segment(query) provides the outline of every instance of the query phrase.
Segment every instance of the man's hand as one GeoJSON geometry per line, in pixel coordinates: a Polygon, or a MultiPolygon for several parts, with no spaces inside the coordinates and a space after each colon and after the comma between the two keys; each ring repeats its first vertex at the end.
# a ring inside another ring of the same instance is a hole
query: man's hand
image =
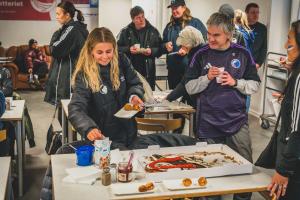
{"type": "Polygon", "coordinates": [[[233,86],[236,85],[236,81],[228,72],[224,71],[221,76],[222,83],[220,84],[224,86],[225,85],[233,86]]]}
{"type": "Polygon", "coordinates": [[[33,72],[32,68],[29,68],[28,71],[29,75],[30,74],[33,72]]]}
{"type": "Polygon", "coordinates": [[[131,54],[138,54],[139,52],[138,51],[138,47],[137,49],[134,45],[130,47],[130,50],[131,54]]]}
{"type": "Polygon", "coordinates": [[[256,63],[256,69],[259,69],[260,67],[260,65],[256,63]]]}
{"type": "Polygon", "coordinates": [[[87,134],[87,138],[91,141],[104,139],[105,137],[101,132],[99,129],[93,128],[95,129],[93,129],[87,134]]]}
{"type": "Polygon", "coordinates": [[[272,178],[272,180],[267,189],[269,192],[270,190],[270,196],[273,196],[273,194],[276,194],[277,199],[281,198],[279,197],[285,195],[288,184],[289,179],[287,178],[289,177],[285,177],[276,172],[275,172],[272,178]]]}
{"type": "Polygon", "coordinates": [[[212,80],[218,76],[219,76],[220,72],[218,67],[214,67],[214,66],[210,68],[209,69],[207,76],[209,80],[212,80]]]}
{"type": "Polygon", "coordinates": [[[150,56],[152,52],[150,48],[146,48],[144,52],[143,50],[143,54],[147,56],[150,56]]]}
{"type": "Polygon", "coordinates": [[[173,46],[172,42],[168,42],[168,44],[167,42],[165,46],[168,52],[172,52],[173,50],[173,46]]]}

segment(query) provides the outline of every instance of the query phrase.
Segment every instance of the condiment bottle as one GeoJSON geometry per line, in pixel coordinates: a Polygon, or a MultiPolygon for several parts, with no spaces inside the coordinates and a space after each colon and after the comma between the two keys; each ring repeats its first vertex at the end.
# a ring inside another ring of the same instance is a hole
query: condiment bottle
{"type": "Polygon", "coordinates": [[[111,181],[112,183],[116,183],[117,181],[117,164],[116,163],[112,163],[111,165],[110,163],[110,169],[111,177],[111,181]]]}
{"type": "Polygon", "coordinates": [[[104,169],[103,167],[102,177],[101,175],[102,185],[107,186],[111,184],[111,176],[109,167],[105,167],[104,169]]]}

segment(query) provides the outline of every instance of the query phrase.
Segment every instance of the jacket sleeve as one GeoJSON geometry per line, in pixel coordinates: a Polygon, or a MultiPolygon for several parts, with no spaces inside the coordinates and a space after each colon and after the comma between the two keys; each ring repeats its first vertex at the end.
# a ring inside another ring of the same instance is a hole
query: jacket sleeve
{"type": "Polygon", "coordinates": [[[126,36],[126,30],[124,27],[124,30],[123,28],[117,37],[118,39],[117,43],[119,51],[123,53],[128,54],[130,53],[130,47],[127,41],[128,41],[127,37],[126,36]]]}
{"type": "Polygon", "coordinates": [[[2,116],[5,111],[6,107],[5,106],[5,97],[2,91],[0,89],[0,118],[2,116]]]}
{"type": "Polygon", "coordinates": [[[235,88],[241,92],[242,94],[249,95],[256,93],[259,88],[260,84],[260,79],[258,75],[254,60],[253,59],[249,52],[247,52],[248,54],[248,59],[246,69],[245,71],[242,79],[238,79],[237,81],[237,85],[235,88]]]}
{"type": "Polygon", "coordinates": [[[206,42],[207,40],[207,30],[205,26],[202,22],[202,21],[196,18],[193,18],[194,21],[191,25],[193,26],[201,32],[203,37],[206,42]]]}
{"type": "Polygon", "coordinates": [[[187,95],[187,92],[185,88],[185,82],[184,77],[179,84],[177,84],[176,88],[173,90],[172,91],[166,98],[168,101],[173,101],[183,96],[187,95]]]}
{"type": "Polygon", "coordinates": [[[154,34],[155,34],[154,37],[154,41],[155,39],[153,47],[151,47],[151,56],[153,57],[157,57],[157,58],[161,56],[162,54],[161,47],[162,43],[162,39],[160,35],[160,34],[157,29],[155,29],[154,34]]]}
{"type": "Polygon", "coordinates": [[[74,127],[82,136],[86,137],[87,133],[92,129],[94,128],[98,128],[98,127],[94,121],[92,120],[88,114],[88,106],[90,102],[92,97],[92,93],[91,91],[86,85],[82,77],[82,75],[77,75],[77,76],[74,88],[74,92],[71,99],[69,106],[68,104],[69,115],[69,119],[71,123],[74,127]]]}
{"type": "Polygon", "coordinates": [[[287,145],[284,152],[283,153],[283,157],[282,162],[279,163],[276,167],[276,171],[282,175],[288,177],[293,175],[299,166],[300,158],[300,94],[300,74],[298,74],[295,85],[294,94],[292,113],[291,127],[291,131],[287,145]]]}
{"type": "Polygon", "coordinates": [[[2,69],[4,70],[3,73],[2,88],[0,88],[5,96],[7,97],[11,97],[13,93],[13,87],[10,71],[8,69],[4,68],[2,69]]]}
{"type": "Polygon", "coordinates": [[[203,67],[199,61],[201,58],[198,57],[196,53],[186,71],[185,76],[185,86],[186,90],[189,95],[197,94],[201,92],[207,88],[210,81],[207,76],[206,74],[201,76],[201,71],[203,67]]]}
{"type": "Polygon", "coordinates": [[[130,96],[135,95],[139,96],[142,99],[144,99],[144,91],[142,83],[138,77],[129,59],[124,55],[122,55],[120,61],[124,63],[120,63],[120,64],[125,67],[123,68],[126,82],[126,84],[128,92],[127,91],[128,98],[128,100],[130,96]]]}
{"type": "Polygon", "coordinates": [[[168,41],[169,43],[169,39],[171,38],[168,38],[169,24],[167,24],[163,32],[163,36],[161,46],[161,50],[162,52],[160,53],[164,54],[168,53],[168,52],[165,46],[168,41]]]}
{"type": "Polygon", "coordinates": [[[67,56],[72,51],[75,46],[76,33],[77,31],[73,30],[76,28],[73,26],[69,26],[65,28],[63,32],[58,39],[59,40],[54,41],[52,45],[50,45],[50,51],[53,57],[57,58],[61,58],[67,56]]]}
{"type": "Polygon", "coordinates": [[[267,30],[265,26],[263,26],[262,37],[263,43],[260,50],[259,55],[256,62],[261,66],[264,62],[266,57],[267,51],[267,30]]]}

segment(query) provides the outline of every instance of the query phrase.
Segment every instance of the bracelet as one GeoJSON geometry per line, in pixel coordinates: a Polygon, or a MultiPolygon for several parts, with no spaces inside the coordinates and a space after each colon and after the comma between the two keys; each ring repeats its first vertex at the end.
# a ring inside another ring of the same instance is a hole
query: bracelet
{"type": "Polygon", "coordinates": [[[233,79],[235,80],[235,84],[232,86],[235,87],[237,86],[237,79],[233,79]]]}

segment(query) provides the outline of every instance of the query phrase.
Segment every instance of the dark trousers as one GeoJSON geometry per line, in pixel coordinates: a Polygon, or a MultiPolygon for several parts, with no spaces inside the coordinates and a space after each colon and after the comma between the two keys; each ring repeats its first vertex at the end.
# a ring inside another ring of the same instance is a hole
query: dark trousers
{"type": "Polygon", "coordinates": [[[183,77],[184,73],[184,71],[182,71],[170,68],[169,70],[168,68],[168,79],[169,89],[173,89],[179,84],[183,77]]]}
{"type": "Polygon", "coordinates": [[[38,75],[39,79],[44,78],[45,78],[47,73],[48,73],[49,69],[48,71],[48,66],[46,62],[35,62],[33,68],[33,74],[34,74],[38,75]]]}
{"type": "Polygon", "coordinates": [[[289,177],[289,182],[287,187],[286,194],[285,196],[280,198],[280,200],[299,200],[300,198],[300,168],[300,164],[298,164],[298,169],[295,174],[295,175],[290,178],[289,177]]]}

